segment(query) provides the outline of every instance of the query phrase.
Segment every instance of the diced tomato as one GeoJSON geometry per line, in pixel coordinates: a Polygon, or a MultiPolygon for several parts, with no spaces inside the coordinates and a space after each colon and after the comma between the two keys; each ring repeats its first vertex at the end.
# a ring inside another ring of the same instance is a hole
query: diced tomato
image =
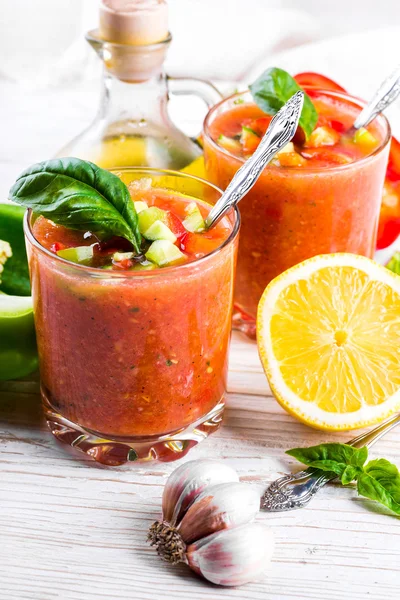
{"type": "Polygon", "coordinates": [[[272,119],[272,116],[264,116],[266,117],[262,117],[252,120],[250,124],[250,128],[254,131],[261,137],[265,134],[267,130],[272,119]]]}
{"type": "Polygon", "coordinates": [[[315,128],[322,127],[331,127],[331,119],[325,115],[318,115],[318,119],[315,128]]]}
{"type": "Polygon", "coordinates": [[[55,253],[66,248],[66,245],[59,242],[56,242],[51,245],[50,250],[51,251],[55,253]]]}
{"type": "Polygon", "coordinates": [[[133,265],[133,261],[130,259],[124,259],[120,261],[116,261],[112,263],[114,269],[121,270],[125,270],[130,269],[133,265]]]}
{"type": "Polygon", "coordinates": [[[330,90],[340,92],[346,92],[346,90],[334,81],[331,79],[321,74],[313,72],[303,72],[293,76],[299,86],[304,87],[319,88],[317,89],[330,90]]]}
{"type": "Polygon", "coordinates": [[[325,115],[319,115],[318,120],[316,126],[316,128],[321,127],[328,127],[340,134],[345,133],[348,129],[348,128],[345,124],[340,121],[333,119],[331,119],[325,115]]]}
{"type": "Polygon", "coordinates": [[[181,249],[191,255],[198,257],[208,254],[214,250],[218,245],[216,245],[216,239],[215,235],[205,233],[201,234],[187,232],[187,235],[181,243],[181,249]]]}
{"type": "Polygon", "coordinates": [[[244,153],[248,154],[252,154],[257,148],[261,140],[261,139],[251,128],[247,127],[242,127],[241,142],[244,153]]]}
{"type": "Polygon", "coordinates": [[[339,133],[344,133],[348,129],[345,124],[337,120],[331,120],[330,123],[330,127],[339,133]]]}
{"type": "Polygon", "coordinates": [[[307,162],[299,153],[295,152],[280,152],[277,157],[281,166],[296,167],[305,166],[307,162]]]}
{"type": "Polygon", "coordinates": [[[326,166],[338,164],[346,164],[352,162],[353,160],[352,156],[348,154],[342,149],[340,151],[337,149],[330,149],[321,147],[319,148],[305,148],[301,152],[302,156],[308,159],[318,162],[322,166],[326,166]]]}
{"type": "Polygon", "coordinates": [[[169,228],[174,234],[177,238],[177,242],[180,243],[181,239],[188,233],[184,227],[182,222],[179,217],[172,212],[168,211],[167,215],[168,217],[168,222],[167,224],[169,228]]]}

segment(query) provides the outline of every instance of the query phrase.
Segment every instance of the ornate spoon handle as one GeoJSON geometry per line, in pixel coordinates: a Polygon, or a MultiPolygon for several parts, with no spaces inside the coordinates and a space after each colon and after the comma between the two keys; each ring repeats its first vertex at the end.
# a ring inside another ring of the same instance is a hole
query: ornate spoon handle
{"type": "Polygon", "coordinates": [[[273,118],[256,151],[242,166],[237,172],[221,197],[211,210],[205,221],[207,230],[212,228],[231,208],[237,204],[256,182],[264,168],[274,157],[295,135],[302,109],[304,97],[304,93],[300,91],[291,97],[289,101],[283,106],[273,118]]]}
{"type": "MultiPolygon", "coordinates": [[[[285,511],[303,507],[307,504],[323,485],[336,478],[320,471],[316,475],[316,471],[312,469],[307,469],[296,474],[283,476],[272,483],[264,493],[261,499],[261,510],[273,512],[285,511]]],[[[348,444],[358,448],[365,446],[370,447],[375,443],[389,431],[400,423],[400,412],[385,421],[372,430],[361,435],[348,442],[348,444]]]]}
{"type": "Polygon", "coordinates": [[[385,79],[370,102],[367,105],[361,112],[354,123],[354,128],[357,129],[367,126],[376,116],[382,112],[397,98],[400,93],[400,65],[389,77],[385,79]]]}

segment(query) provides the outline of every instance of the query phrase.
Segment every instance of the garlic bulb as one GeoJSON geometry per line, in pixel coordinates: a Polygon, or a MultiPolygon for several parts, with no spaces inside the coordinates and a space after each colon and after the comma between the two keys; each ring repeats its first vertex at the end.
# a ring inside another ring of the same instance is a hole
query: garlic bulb
{"type": "Polygon", "coordinates": [[[209,485],[226,482],[238,482],[239,478],[236,472],[232,468],[225,464],[214,460],[204,459],[200,459],[187,462],[178,467],[170,476],[164,489],[162,503],[163,519],[174,526],[181,518],[187,508],[196,497],[209,485]]]}
{"type": "Polygon", "coordinates": [[[223,529],[228,529],[252,521],[260,510],[260,498],[255,489],[244,483],[236,482],[230,482],[207,487],[191,504],[177,527],[177,530],[186,544],[191,543],[201,538],[223,529]]]}
{"type": "Polygon", "coordinates": [[[272,555],[273,545],[272,533],[264,526],[250,522],[256,517],[260,507],[260,497],[254,488],[238,481],[238,476],[232,469],[214,461],[205,460],[187,462],[172,473],[165,487],[163,498],[163,521],[155,521],[149,529],[148,540],[162,558],[174,564],[183,562],[210,581],[222,585],[239,585],[260,577],[263,573],[272,555]]]}
{"type": "Polygon", "coordinates": [[[218,531],[246,523],[254,519],[260,508],[260,498],[257,492],[247,484],[238,482],[229,482],[208,487],[196,497],[176,526],[170,523],[157,521],[150,527],[148,539],[152,545],[156,546],[158,554],[165,560],[174,563],[184,561],[184,552],[187,544],[218,531]]]}
{"type": "Polygon", "coordinates": [[[264,575],[272,556],[274,545],[272,532],[265,526],[258,523],[251,523],[229,530],[221,531],[201,539],[193,544],[189,545],[186,551],[187,563],[194,571],[213,583],[226,586],[237,586],[260,578],[264,575]]]}

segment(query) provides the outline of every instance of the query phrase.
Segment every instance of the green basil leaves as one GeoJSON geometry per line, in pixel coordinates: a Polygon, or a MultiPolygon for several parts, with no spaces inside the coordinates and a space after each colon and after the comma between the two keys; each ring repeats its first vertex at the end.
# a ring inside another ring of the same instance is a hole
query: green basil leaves
{"type": "Polygon", "coordinates": [[[93,231],[111,236],[120,236],[130,241],[138,253],[140,252],[141,238],[138,226],[138,217],[126,185],[115,175],[89,162],[74,158],[62,158],[46,161],[33,165],[24,171],[10,190],[10,199],[32,210],[36,214],[43,215],[56,223],[72,229],[93,231]]]}
{"type": "Polygon", "coordinates": [[[400,515],[400,474],[397,466],[384,459],[373,460],[365,464],[368,457],[368,448],[364,447],[358,449],[346,444],[328,443],[306,448],[300,448],[290,449],[287,453],[312,468],[334,473],[340,478],[343,485],[347,485],[353,481],[357,481],[357,489],[359,494],[384,505],[395,513],[400,515]]]}
{"type": "MultiPolygon", "coordinates": [[[[298,91],[302,89],[293,78],[284,70],[277,68],[269,68],[249,87],[255,102],[264,112],[270,115],[275,115],[284,104],[298,91]]],[[[307,139],[314,129],[318,119],[318,114],[309,96],[305,93],[304,98],[304,102],[299,124],[307,139]]]]}

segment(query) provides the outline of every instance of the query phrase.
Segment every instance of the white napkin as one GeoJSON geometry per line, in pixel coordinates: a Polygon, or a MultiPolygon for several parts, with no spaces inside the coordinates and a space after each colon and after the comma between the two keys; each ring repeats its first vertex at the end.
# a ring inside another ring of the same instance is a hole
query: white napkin
{"type": "Polygon", "coordinates": [[[217,80],[240,80],[265,57],[275,52],[311,41],[320,37],[320,28],[318,19],[304,11],[296,9],[273,8],[283,2],[265,2],[265,0],[169,0],[170,14],[170,26],[173,36],[173,42],[169,51],[166,66],[171,75],[188,75],[217,80]]]}

